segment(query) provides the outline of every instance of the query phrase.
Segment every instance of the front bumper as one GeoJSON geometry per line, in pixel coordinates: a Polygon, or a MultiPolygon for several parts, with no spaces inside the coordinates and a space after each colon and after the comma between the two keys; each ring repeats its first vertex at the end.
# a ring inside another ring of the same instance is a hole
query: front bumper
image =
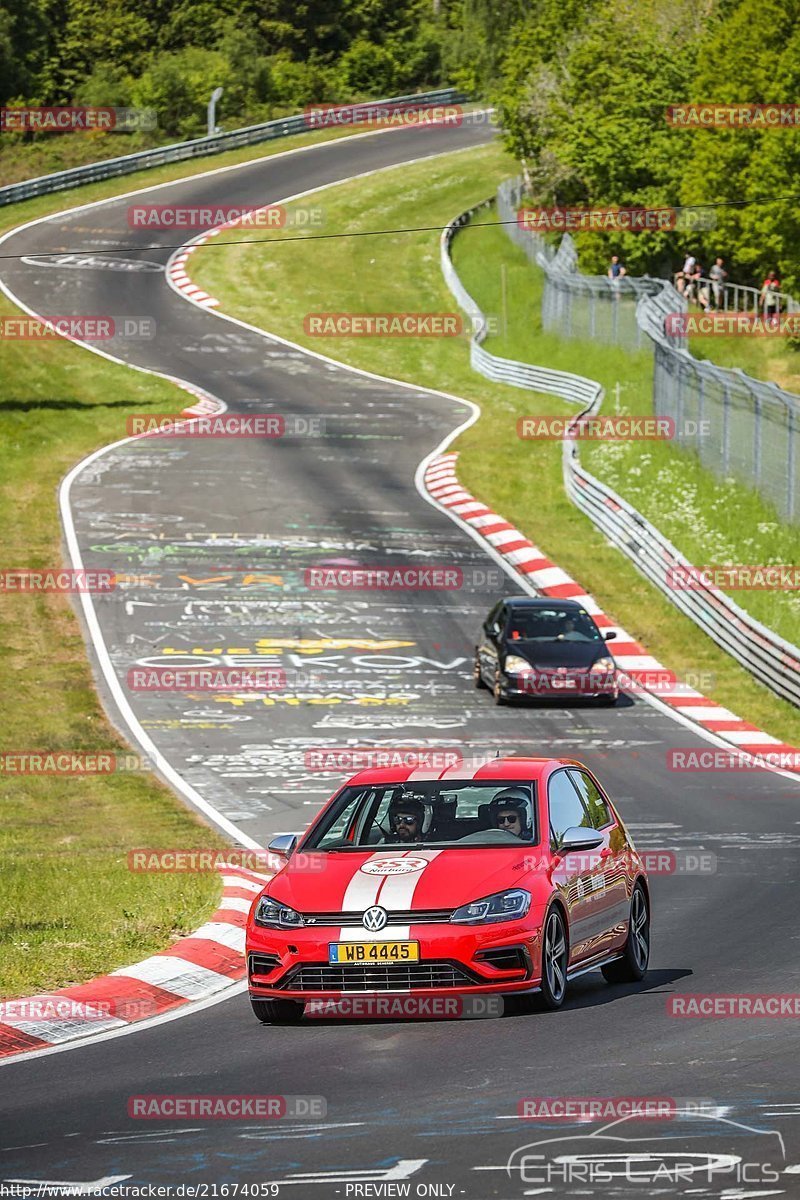
{"type": "MultiPolygon", "coordinates": [[[[301,928],[291,933],[250,925],[247,938],[247,959],[249,990],[253,999],[287,999],[299,1001],[339,998],[356,995],[398,995],[431,996],[525,992],[539,987],[541,980],[540,930],[525,921],[496,927],[440,926],[412,925],[407,936],[404,927],[397,932],[397,940],[419,942],[420,960],[414,963],[337,965],[329,963],[329,943],[341,940],[338,928],[301,928]]],[[[374,941],[365,930],[363,941],[374,941]]]]}
{"type": "Polygon", "coordinates": [[[606,696],[617,699],[619,695],[619,680],[616,672],[605,672],[599,673],[572,671],[563,673],[535,671],[530,674],[501,672],[500,681],[502,694],[508,698],[543,699],[574,699],[587,698],[594,699],[606,696]]]}

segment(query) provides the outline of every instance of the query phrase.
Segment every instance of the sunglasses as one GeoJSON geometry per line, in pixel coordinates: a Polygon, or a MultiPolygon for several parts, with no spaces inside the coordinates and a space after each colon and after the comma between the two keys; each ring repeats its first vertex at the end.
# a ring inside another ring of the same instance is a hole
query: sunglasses
{"type": "Polygon", "coordinates": [[[498,825],[519,823],[520,817],[516,814],[507,814],[505,815],[499,815],[497,819],[498,825]]]}
{"type": "Polygon", "coordinates": [[[415,815],[399,814],[395,814],[393,819],[395,824],[413,824],[417,823],[418,819],[415,815]]]}

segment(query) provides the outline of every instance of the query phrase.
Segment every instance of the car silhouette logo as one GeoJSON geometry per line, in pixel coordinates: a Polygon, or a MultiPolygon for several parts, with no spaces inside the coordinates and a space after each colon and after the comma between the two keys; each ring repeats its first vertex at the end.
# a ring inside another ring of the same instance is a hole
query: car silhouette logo
{"type": "Polygon", "coordinates": [[[388,920],[388,915],[385,909],[377,905],[369,908],[365,911],[362,917],[362,923],[366,929],[372,932],[377,932],[384,928],[388,920]]]}

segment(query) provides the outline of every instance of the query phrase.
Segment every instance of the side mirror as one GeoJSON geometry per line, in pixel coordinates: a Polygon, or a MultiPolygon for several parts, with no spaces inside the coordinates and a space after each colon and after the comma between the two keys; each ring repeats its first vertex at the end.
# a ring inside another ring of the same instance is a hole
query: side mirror
{"type": "Polygon", "coordinates": [[[270,851],[288,860],[295,849],[298,841],[298,834],[284,833],[276,836],[271,840],[268,847],[270,851]]]}
{"type": "Polygon", "coordinates": [[[604,839],[602,834],[593,828],[579,827],[570,827],[565,831],[557,848],[556,852],[560,857],[575,852],[587,852],[597,848],[603,844],[604,839]]]}
{"type": "Polygon", "coordinates": [[[603,639],[608,642],[617,638],[617,632],[614,630],[608,630],[603,633],[603,639]]]}

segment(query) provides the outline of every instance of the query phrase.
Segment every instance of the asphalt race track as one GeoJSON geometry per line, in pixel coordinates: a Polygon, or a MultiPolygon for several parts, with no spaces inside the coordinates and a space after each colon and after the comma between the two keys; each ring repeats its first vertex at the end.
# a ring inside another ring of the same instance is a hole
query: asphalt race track
{"type": "MultiPolygon", "coordinates": [[[[644,986],[609,987],[598,974],[580,979],[561,1013],[454,1022],[307,1022],[296,1028],[258,1026],[243,992],[188,1015],[115,1038],[6,1065],[0,1075],[0,1180],[90,1182],[115,1177],[141,1185],[213,1185],[277,1182],[280,1196],[428,1195],[512,1198],[526,1194],[759,1196],[800,1194],[800,1036],[790,1020],[679,1020],[667,1014],[672,994],[796,992],[799,789],[791,780],[767,772],[675,774],[665,765],[668,748],[708,745],[661,711],[629,698],[612,710],[584,707],[497,708],[471,681],[472,648],[480,620],[500,592],[516,589],[480,547],[415,491],[415,468],[468,413],[458,402],[351,373],[189,305],[166,285],[162,268],[179,236],[128,229],[125,200],[117,199],[25,229],[3,243],[2,253],[26,256],[0,263],[3,284],[36,313],[154,316],[158,331],[152,340],[117,339],[106,348],[123,360],[177,376],[220,398],[234,411],[325,418],[324,436],[261,440],[145,439],[111,448],[77,476],[71,503],[84,564],[129,574],[125,589],[95,602],[105,642],[120,681],[136,664],[280,665],[287,673],[287,690],[231,700],[214,694],[128,693],[136,717],[168,762],[247,838],[262,844],[273,832],[302,829],[341,777],[312,770],[306,751],[363,742],[577,756],[595,767],[620,803],[639,847],[715,854],[714,873],[655,876],[652,966],[644,986]],[[587,1154],[586,1136],[600,1126],[518,1120],[521,1097],[700,1097],[710,1103],[702,1115],[615,1127],[616,1142],[592,1140],[591,1153],[627,1155],[610,1184],[540,1182],[530,1159],[507,1175],[506,1162],[518,1147],[562,1137],[558,1152],[587,1154]],[[325,1116],[289,1122],[142,1122],[126,1115],[130,1095],[177,1093],[324,1096],[325,1116]],[[464,571],[465,588],[451,592],[325,592],[306,589],[303,569],[334,560],[373,564],[455,564],[464,571]],[[625,1176],[635,1153],[688,1163],[678,1183],[659,1182],[656,1172],[625,1176]],[[41,255],[147,246],[100,266],[94,261],[42,262],[41,255]]],[[[147,200],[261,204],[403,161],[479,144],[492,134],[484,123],[456,128],[394,131],[331,144],[158,188],[147,200]]],[[[122,725],[101,679],[110,714],[122,725]]]]}

